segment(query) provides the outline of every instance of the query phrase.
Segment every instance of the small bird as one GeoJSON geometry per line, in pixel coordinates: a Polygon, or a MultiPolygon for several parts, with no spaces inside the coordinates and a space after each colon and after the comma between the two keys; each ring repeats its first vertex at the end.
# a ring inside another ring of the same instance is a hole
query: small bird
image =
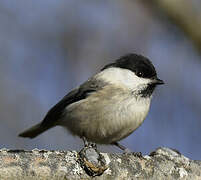
{"type": "Polygon", "coordinates": [[[20,137],[26,137],[33,138],[53,127],[58,126],[65,127],[72,135],[76,135],[83,139],[85,146],[89,143],[108,144],[115,145],[124,151],[127,148],[117,142],[128,136],[139,127],[147,116],[150,106],[153,91],[157,85],[165,84],[164,82],[158,78],[155,68],[149,59],[141,55],[132,53],[121,57],[114,62],[103,67],[100,71],[78,87],[73,90],[54,106],[49,110],[42,122],[39,123],[27,130],[19,134],[20,137]]]}

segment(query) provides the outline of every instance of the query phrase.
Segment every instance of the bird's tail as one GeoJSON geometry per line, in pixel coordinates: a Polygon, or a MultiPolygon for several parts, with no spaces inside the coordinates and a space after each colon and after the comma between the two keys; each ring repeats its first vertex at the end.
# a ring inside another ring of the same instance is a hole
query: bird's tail
{"type": "Polygon", "coordinates": [[[52,127],[53,126],[46,126],[46,127],[41,124],[42,123],[39,123],[35,125],[30,128],[19,134],[20,137],[23,137],[34,138],[45,131],[52,127]]]}

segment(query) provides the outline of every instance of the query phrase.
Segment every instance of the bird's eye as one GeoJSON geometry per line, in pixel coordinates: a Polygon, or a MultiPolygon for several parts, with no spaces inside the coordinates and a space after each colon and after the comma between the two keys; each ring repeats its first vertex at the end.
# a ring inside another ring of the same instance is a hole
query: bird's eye
{"type": "Polygon", "coordinates": [[[137,71],[137,76],[140,77],[144,76],[143,75],[143,74],[140,70],[138,73],[137,71]]]}

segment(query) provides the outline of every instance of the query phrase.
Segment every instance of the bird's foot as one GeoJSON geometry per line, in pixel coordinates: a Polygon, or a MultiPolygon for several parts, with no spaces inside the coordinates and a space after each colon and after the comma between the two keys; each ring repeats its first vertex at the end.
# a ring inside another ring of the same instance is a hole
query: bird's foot
{"type": "Polygon", "coordinates": [[[87,141],[88,140],[84,137],[82,137],[84,144],[85,147],[90,147],[96,149],[97,149],[97,147],[96,143],[91,142],[87,141]]]}
{"type": "Polygon", "coordinates": [[[133,152],[124,146],[118,143],[119,142],[116,142],[112,143],[112,144],[118,147],[125,152],[122,153],[127,154],[131,154],[137,157],[142,158],[143,157],[141,152],[133,152]]]}
{"type": "Polygon", "coordinates": [[[141,152],[132,152],[132,153],[135,157],[142,158],[143,158],[143,156],[141,152]]]}
{"type": "Polygon", "coordinates": [[[96,143],[90,142],[88,142],[87,146],[84,147],[90,147],[96,149],[97,149],[97,147],[96,143]]]}

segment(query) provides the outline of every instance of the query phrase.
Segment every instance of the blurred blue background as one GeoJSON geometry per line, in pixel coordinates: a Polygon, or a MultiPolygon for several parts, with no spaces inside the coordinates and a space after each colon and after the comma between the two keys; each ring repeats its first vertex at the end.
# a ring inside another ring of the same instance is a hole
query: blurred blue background
{"type": "MultiPolygon", "coordinates": [[[[186,156],[193,159],[200,159],[201,145],[200,141],[201,131],[201,84],[200,80],[201,74],[201,58],[190,42],[178,28],[169,23],[167,19],[158,17],[145,5],[138,1],[103,0],[99,2],[91,0],[84,1],[80,0],[46,0],[42,1],[32,0],[22,0],[18,1],[0,0],[0,113],[0,148],[25,149],[39,148],[43,149],[78,150],[83,146],[82,142],[79,138],[73,137],[63,129],[58,127],[52,129],[32,140],[16,137],[20,132],[43,119],[47,111],[67,93],[97,72],[106,64],[127,53],[135,52],[150,57],[158,72],[158,76],[167,83],[163,86],[158,87],[154,95],[150,112],[143,125],[121,143],[134,151],[140,151],[145,155],[160,146],[164,146],[177,149],[186,156]]],[[[101,150],[107,152],[120,152],[116,147],[108,146],[100,146],[101,150]]]]}

